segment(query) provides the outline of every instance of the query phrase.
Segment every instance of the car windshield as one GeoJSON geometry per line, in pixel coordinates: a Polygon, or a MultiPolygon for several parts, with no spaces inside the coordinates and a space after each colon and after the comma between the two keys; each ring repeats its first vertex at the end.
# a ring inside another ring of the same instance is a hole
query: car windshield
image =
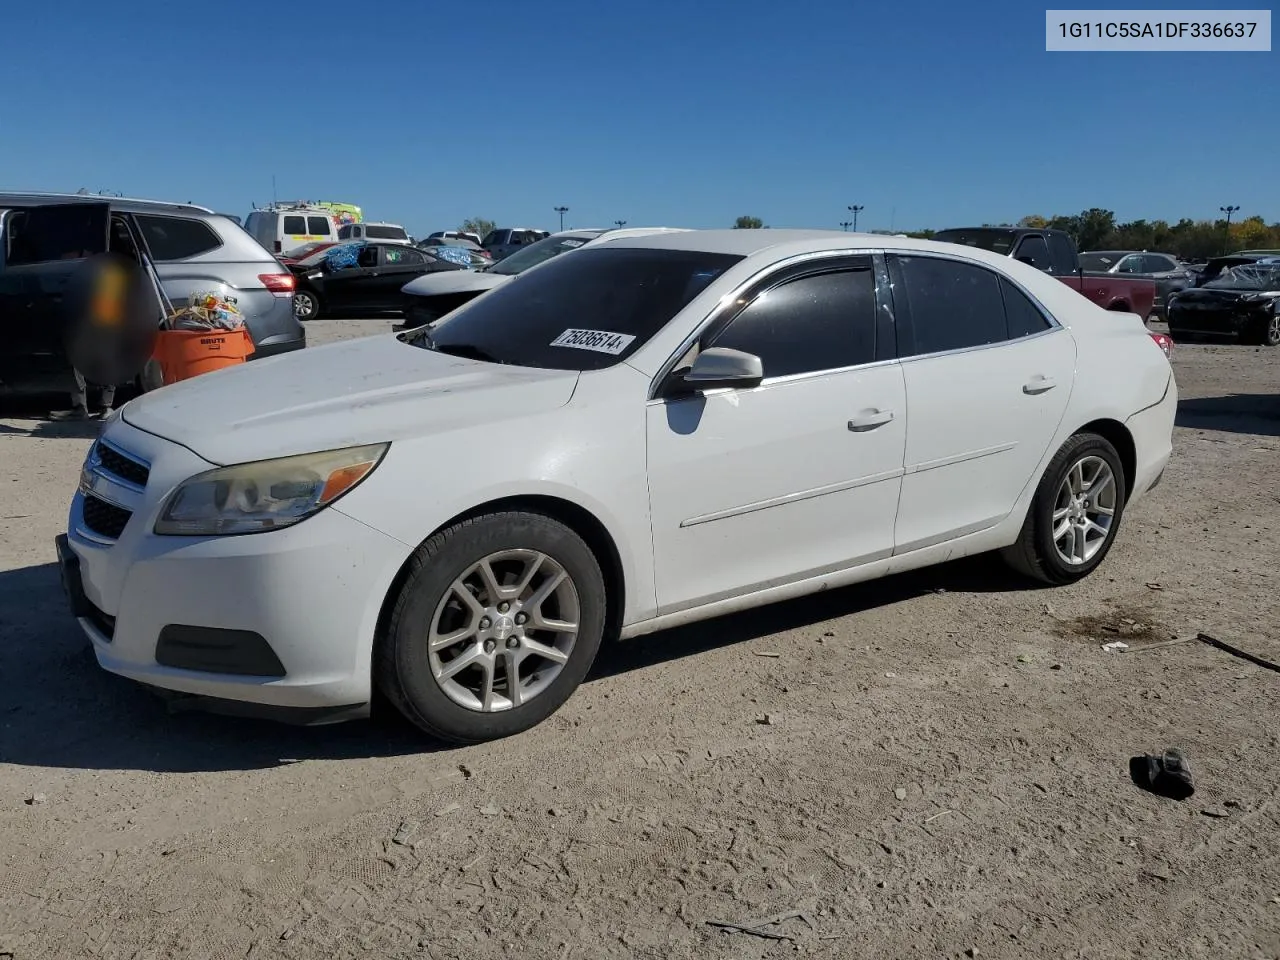
{"type": "Polygon", "coordinates": [[[640,348],[715,278],[743,258],[735,255],[645,248],[610,248],[606,246],[554,261],[519,280],[504,284],[456,310],[434,326],[405,334],[405,342],[423,348],[493,362],[538,368],[585,371],[613,366],[640,348]]]}
{"type": "Polygon", "coordinates": [[[510,255],[491,268],[489,272],[501,275],[514,275],[546,261],[562,253],[579,248],[597,237],[592,234],[548,238],[532,244],[510,255]]]}
{"type": "Polygon", "coordinates": [[[1014,230],[990,228],[945,230],[934,235],[932,239],[942,242],[954,243],[983,249],[1002,255],[1008,255],[1017,237],[1014,230]]]}
{"type": "Polygon", "coordinates": [[[1088,271],[1105,272],[1115,267],[1126,254],[1100,253],[1094,253],[1080,253],[1079,258],[1079,264],[1082,270],[1088,271]]]}
{"type": "Polygon", "coordinates": [[[370,239],[403,240],[407,240],[407,232],[401,227],[369,224],[365,228],[365,235],[370,239]]]}
{"type": "Polygon", "coordinates": [[[1248,264],[1227,268],[1214,279],[1203,285],[1207,288],[1265,291],[1280,291],[1280,265],[1256,264],[1248,264]]]}

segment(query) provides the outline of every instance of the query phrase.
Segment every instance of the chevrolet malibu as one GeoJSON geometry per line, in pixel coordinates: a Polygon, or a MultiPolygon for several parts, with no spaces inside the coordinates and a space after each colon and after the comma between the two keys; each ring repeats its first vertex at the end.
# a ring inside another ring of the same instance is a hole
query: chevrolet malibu
{"type": "Polygon", "coordinates": [[[995,549],[1022,573],[1055,585],[1078,580],[1097,568],[1115,542],[1125,510],[1157,484],[1169,458],[1177,392],[1169,362],[1137,316],[1106,312],[1036,268],[984,250],[923,241],[812,231],[690,231],[620,240],[549,261],[467,304],[433,327],[345,342],[201,376],[129,402],[106,425],[89,453],[58,549],[66,592],[102,666],[198,707],[321,723],[366,714],[376,689],[429,735],[465,743],[517,734],[550,716],[585,678],[601,643],[995,549]]]}

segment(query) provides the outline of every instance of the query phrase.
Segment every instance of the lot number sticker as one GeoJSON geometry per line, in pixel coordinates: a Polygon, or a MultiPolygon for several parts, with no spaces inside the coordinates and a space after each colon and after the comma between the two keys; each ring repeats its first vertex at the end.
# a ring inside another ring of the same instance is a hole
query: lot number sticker
{"type": "Polygon", "coordinates": [[[613,355],[617,355],[624,351],[635,338],[634,336],[610,332],[585,329],[567,329],[549,344],[554,346],[588,350],[613,355]]]}

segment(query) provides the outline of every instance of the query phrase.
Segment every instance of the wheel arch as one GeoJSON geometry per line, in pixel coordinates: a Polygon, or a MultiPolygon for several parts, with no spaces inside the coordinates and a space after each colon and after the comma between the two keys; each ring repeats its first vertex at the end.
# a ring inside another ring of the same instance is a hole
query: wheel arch
{"type": "MultiPolygon", "coordinates": [[[[523,494],[492,499],[469,508],[445,520],[423,538],[424,543],[439,532],[464,521],[491,513],[520,510],[541,514],[565,524],[582,538],[600,563],[608,597],[605,640],[619,637],[623,620],[627,587],[622,560],[614,538],[604,524],[588,509],[567,499],[545,494],[523,494]]],[[[388,623],[401,589],[408,577],[416,547],[401,565],[385,593],[379,612],[374,641],[376,647],[387,635],[388,623]]]]}
{"type": "Polygon", "coordinates": [[[1137,470],[1137,458],[1136,445],[1131,433],[1125,425],[1117,420],[1109,418],[1100,418],[1091,421],[1078,428],[1073,434],[1092,433],[1098,434],[1110,442],[1120,456],[1121,465],[1124,472],[1126,501],[1130,498],[1137,470]]]}

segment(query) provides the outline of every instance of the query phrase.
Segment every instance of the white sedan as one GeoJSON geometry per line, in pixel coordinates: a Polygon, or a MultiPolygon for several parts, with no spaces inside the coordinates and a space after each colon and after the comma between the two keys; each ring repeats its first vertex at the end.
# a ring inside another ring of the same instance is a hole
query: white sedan
{"type": "Polygon", "coordinates": [[[427,733],[465,743],[527,730],[557,709],[585,677],[601,643],[994,549],[1031,577],[1061,585],[1091,573],[1114,544],[1125,509],[1157,484],[1169,459],[1177,393],[1169,362],[1137,317],[1104,311],[1036,268],[976,249],[916,240],[811,231],[736,230],[674,233],[619,240],[552,260],[471,302],[432,328],[333,344],[201,376],[133,400],[107,423],[88,457],[59,548],[66,591],[102,667],[205,707],[324,721],[365,714],[376,687],[427,733]]]}

